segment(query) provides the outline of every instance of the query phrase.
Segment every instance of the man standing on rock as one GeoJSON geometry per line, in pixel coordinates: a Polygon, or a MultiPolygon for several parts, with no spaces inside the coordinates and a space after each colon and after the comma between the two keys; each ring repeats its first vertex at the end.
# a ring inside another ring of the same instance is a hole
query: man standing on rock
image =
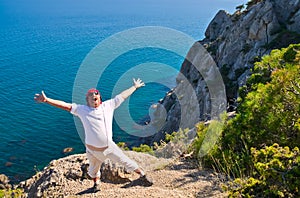
{"type": "Polygon", "coordinates": [[[121,103],[137,90],[139,88],[146,85],[139,79],[133,79],[133,86],[123,91],[112,99],[103,102],[100,93],[97,89],[93,88],[87,91],[86,98],[87,105],[81,105],[73,103],[69,103],[59,100],[48,98],[43,91],[39,94],[35,94],[34,100],[40,103],[46,103],[61,109],[68,111],[74,115],[79,117],[83,125],[85,133],[85,138],[86,154],[89,161],[88,175],[89,179],[93,179],[94,183],[93,187],[94,191],[100,191],[100,171],[101,165],[107,157],[114,162],[124,165],[128,172],[134,171],[140,175],[139,182],[145,186],[150,186],[153,184],[152,180],[147,177],[143,171],[137,164],[136,162],[127,157],[119,147],[115,143],[112,138],[112,123],[114,110],[121,105],[121,103]]]}

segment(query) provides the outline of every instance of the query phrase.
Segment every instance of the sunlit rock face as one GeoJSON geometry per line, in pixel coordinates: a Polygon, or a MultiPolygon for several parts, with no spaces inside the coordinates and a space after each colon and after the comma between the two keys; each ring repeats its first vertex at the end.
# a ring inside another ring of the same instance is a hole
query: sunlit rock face
{"type": "MultiPolygon", "coordinates": [[[[300,0],[260,0],[248,5],[241,6],[235,13],[230,14],[223,10],[218,12],[208,26],[205,34],[205,38],[199,42],[210,54],[221,73],[226,90],[227,111],[234,111],[236,107],[235,101],[238,97],[238,89],[245,84],[247,79],[250,75],[255,62],[260,60],[263,55],[269,54],[271,50],[286,47],[290,44],[300,42],[300,0]]],[[[157,129],[158,133],[151,137],[150,142],[158,142],[165,137],[165,133],[171,133],[185,127],[192,128],[195,123],[199,121],[205,121],[211,119],[212,103],[212,99],[207,82],[192,63],[193,58],[200,55],[196,53],[193,53],[193,49],[191,49],[182,65],[180,73],[177,78],[177,86],[167,94],[160,102],[161,105],[157,111],[162,112],[162,108],[166,110],[165,122],[161,128],[157,129]],[[192,102],[187,109],[184,105],[190,100],[182,100],[182,97],[190,97],[193,102],[193,97],[197,97],[197,103],[192,102]],[[187,82],[193,89],[194,95],[187,91],[188,87],[185,83],[187,82]]],[[[157,120],[161,119],[158,115],[157,120]]],[[[203,64],[207,67],[210,66],[203,64]]]]}

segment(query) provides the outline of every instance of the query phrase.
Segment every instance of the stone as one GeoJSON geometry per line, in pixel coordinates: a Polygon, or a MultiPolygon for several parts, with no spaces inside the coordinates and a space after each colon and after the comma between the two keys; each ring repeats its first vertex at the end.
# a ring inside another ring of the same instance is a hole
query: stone
{"type": "Polygon", "coordinates": [[[74,149],[72,147],[68,147],[63,149],[63,153],[66,154],[72,152],[74,149]]]}
{"type": "Polygon", "coordinates": [[[11,189],[12,187],[10,183],[9,185],[10,180],[9,179],[6,175],[2,174],[0,174],[0,189],[11,189]]]}

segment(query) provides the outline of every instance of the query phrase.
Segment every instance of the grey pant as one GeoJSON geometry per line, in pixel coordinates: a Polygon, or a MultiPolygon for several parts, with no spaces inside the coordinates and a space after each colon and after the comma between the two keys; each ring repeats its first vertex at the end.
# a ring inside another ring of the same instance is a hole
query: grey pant
{"type": "Polygon", "coordinates": [[[139,167],[136,162],[132,160],[127,156],[124,153],[114,142],[111,142],[106,150],[102,151],[94,151],[87,148],[86,149],[86,154],[89,161],[88,175],[89,174],[92,178],[99,177],[99,179],[101,175],[100,171],[101,165],[106,159],[110,159],[113,162],[118,163],[124,166],[128,172],[131,172],[139,168],[139,167]]]}

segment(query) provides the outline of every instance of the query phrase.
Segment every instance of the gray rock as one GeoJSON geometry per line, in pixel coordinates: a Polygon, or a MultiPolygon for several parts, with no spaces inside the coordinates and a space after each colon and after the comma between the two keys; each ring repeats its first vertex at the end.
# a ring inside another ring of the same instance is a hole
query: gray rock
{"type": "MultiPolygon", "coordinates": [[[[295,41],[294,37],[289,36],[294,33],[287,34],[284,32],[293,31],[300,34],[300,0],[266,0],[250,6],[244,11],[237,11],[231,15],[222,10],[218,12],[208,26],[205,32],[205,38],[199,42],[210,54],[221,73],[226,89],[227,109],[235,111],[236,103],[231,101],[236,101],[239,87],[245,85],[247,79],[251,74],[251,70],[256,60],[264,55],[269,54],[272,49],[286,47],[295,41]]],[[[213,104],[211,92],[207,82],[216,80],[209,74],[210,64],[204,53],[200,54],[193,50],[193,46],[186,57],[186,59],[182,64],[180,72],[177,78],[177,86],[159,102],[164,106],[159,109],[164,108],[167,115],[165,122],[148,141],[153,144],[165,138],[165,134],[187,128],[193,128],[194,124],[199,121],[204,121],[212,119],[212,115],[213,104]],[[203,66],[202,74],[197,70],[193,61],[198,59],[205,63],[203,66]],[[198,102],[193,102],[195,96],[198,102]]],[[[153,119],[159,120],[159,116],[153,119]]]]}

